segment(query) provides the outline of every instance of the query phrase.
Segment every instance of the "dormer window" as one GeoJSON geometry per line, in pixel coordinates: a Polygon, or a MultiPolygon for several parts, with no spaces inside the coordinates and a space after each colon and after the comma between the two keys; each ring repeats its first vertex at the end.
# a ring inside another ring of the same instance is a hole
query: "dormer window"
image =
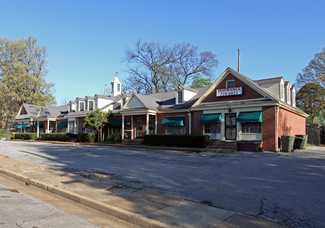
{"type": "Polygon", "coordinates": [[[117,84],[117,91],[120,92],[121,90],[121,84],[117,84]]]}
{"type": "Polygon", "coordinates": [[[97,109],[98,107],[98,100],[96,98],[95,103],[95,108],[93,109],[97,109]]]}
{"type": "Polygon", "coordinates": [[[80,111],[79,108],[79,102],[76,102],[76,110],[79,111],[80,111]]]}
{"type": "Polygon", "coordinates": [[[234,88],[235,86],[235,81],[233,80],[228,80],[230,81],[226,81],[226,88],[234,88]]]}
{"type": "Polygon", "coordinates": [[[113,94],[114,91],[114,83],[111,83],[111,90],[113,94]]]}
{"type": "Polygon", "coordinates": [[[89,107],[89,111],[94,110],[94,102],[92,101],[88,101],[89,106],[88,104],[89,107]]]}
{"type": "Polygon", "coordinates": [[[85,106],[84,102],[80,102],[80,111],[84,111],[85,110],[85,106]]]}
{"type": "Polygon", "coordinates": [[[124,106],[126,102],[126,97],[124,97],[122,101],[123,103],[124,106]]]}
{"type": "Polygon", "coordinates": [[[179,104],[183,103],[183,91],[178,91],[177,94],[177,103],[179,104]]]}

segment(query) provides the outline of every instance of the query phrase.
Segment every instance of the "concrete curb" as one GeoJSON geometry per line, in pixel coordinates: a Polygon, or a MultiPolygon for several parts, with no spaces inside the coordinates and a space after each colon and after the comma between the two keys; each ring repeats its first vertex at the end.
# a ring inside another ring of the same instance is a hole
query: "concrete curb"
{"type": "Polygon", "coordinates": [[[36,180],[34,180],[20,174],[1,168],[0,169],[0,173],[2,174],[18,180],[26,183],[26,185],[30,185],[47,191],[69,199],[84,205],[101,211],[119,218],[126,221],[137,225],[141,227],[154,228],[162,228],[171,227],[173,226],[146,217],[135,213],[124,210],[120,208],[97,201],[85,196],[84,196],[71,192],[52,186],[36,180]]]}

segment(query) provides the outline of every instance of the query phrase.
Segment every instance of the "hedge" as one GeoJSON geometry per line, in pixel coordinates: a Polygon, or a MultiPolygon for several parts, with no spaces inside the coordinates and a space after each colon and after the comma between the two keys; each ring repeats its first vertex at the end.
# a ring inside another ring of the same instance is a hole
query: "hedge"
{"type": "Polygon", "coordinates": [[[60,141],[68,141],[70,138],[68,134],[64,133],[41,133],[40,136],[41,139],[43,140],[60,141]]]}
{"type": "Polygon", "coordinates": [[[121,141],[121,135],[119,134],[114,134],[112,135],[111,135],[109,139],[107,141],[114,144],[122,142],[121,141]]]}
{"type": "Polygon", "coordinates": [[[94,143],[96,137],[95,133],[81,133],[80,136],[80,140],[81,142],[85,142],[94,143]]]}
{"type": "Polygon", "coordinates": [[[144,144],[148,145],[159,146],[181,147],[187,147],[202,148],[206,147],[209,143],[209,136],[207,135],[144,135],[143,138],[144,144]]]}
{"type": "Polygon", "coordinates": [[[13,136],[14,139],[30,140],[35,140],[37,136],[37,134],[35,133],[14,133],[13,136]]]}

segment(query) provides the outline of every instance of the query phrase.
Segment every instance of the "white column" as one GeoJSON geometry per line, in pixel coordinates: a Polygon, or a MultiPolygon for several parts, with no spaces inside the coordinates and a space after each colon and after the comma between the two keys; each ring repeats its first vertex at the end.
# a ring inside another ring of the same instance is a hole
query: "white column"
{"type": "Polygon", "coordinates": [[[77,134],[77,120],[79,119],[75,118],[74,123],[74,132],[72,133],[77,134]]]}
{"type": "Polygon", "coordinates": [[[155,116],[155,133],[157,136],[157,113],[155,116]]]}
{"type": "Polygon", "coordinates": [[[37,137],[40,137],[39,130],[39,121],[37,121],[37,137]]]}
{"type": "Polygon", "coordinates": [[[131,116],[131,139],[133,140],[134,139],[134,135],[133,122],[133,116],[131,116]]]}
{"type": "Polygon", "coordinates": [[[189,134],[191,134],[191,112],[188,113],[189,125],[189,134]]]}
{"type": "Polygon", "coordinates": [[[124,116],[122,113],[122,126],[121,139],[124,140],[124,116]]]}
{"type": "Polygon", "coordinates": [[[56,121],[55,131],[57,134],[57,119],[56,121]]]}
{"type": "Polygon", "coordinates": [[[49,125],[49,118],[47,121],[47,133],[49,133],[50,126],[49,125]]]}
{"type": "Polygon", "coordinates": [[[149,115],[147,112],[146,117],[146,135],[149,135],[149,115]]]}

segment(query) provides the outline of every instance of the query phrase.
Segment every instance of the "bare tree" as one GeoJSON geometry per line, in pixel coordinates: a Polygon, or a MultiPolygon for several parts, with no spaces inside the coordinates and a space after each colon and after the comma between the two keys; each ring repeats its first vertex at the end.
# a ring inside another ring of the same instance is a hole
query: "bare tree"
{"type": "Polygon", "coordinates": [[[168,47],[159,43],[149,42],[142,42],[141,40],[136,43],[135,49],[126,49],[124,62],[125,60],[129,65],[130,69],[129,71],[130,75],[127,80],[127,84],[129,82],[135,83],[136,81],[140,85],[133,84],[137,90],[139,90],[143,93],[147,94],[152,93],[157,93],[165,90],[165,89],[161,81],[168,72],[165,72],[169,69],[168,65],[173,61],[173,54],[168,47]]]}
{"type": "Polygon", "coordinates": [[[212,76],[212,69],[217,66],[218,62],[217,60],[217,56],[210,51],[198,52],[198,47],[192,45],[188,43],[179,43],[174,46],[175,54],[175,64],[173,64],[174,67],[173,74],[179,84],[185,85],[189,80],[189,79],[193,80],[194,76],[200,78],[204,77],[208,77],[208,78],[212,76]]]}
{"type": "Polygon", "coordinates": [[[187,43],[179,43],[171,47],[155,42],[146,42],[138,41],[136,44],[134,49],[126,49],[124,61],[129,64],[129,76],[125,82],[126,87],[126,91],[147,94],[169,91],[176,88],[179,85],[183,85],[190,84],[194,78],[210,78],[212,74],[212,69],[217,66],[218,63],[216,55],[211,52],[207,51],[199,53],[197,47],[187,43]]]}

